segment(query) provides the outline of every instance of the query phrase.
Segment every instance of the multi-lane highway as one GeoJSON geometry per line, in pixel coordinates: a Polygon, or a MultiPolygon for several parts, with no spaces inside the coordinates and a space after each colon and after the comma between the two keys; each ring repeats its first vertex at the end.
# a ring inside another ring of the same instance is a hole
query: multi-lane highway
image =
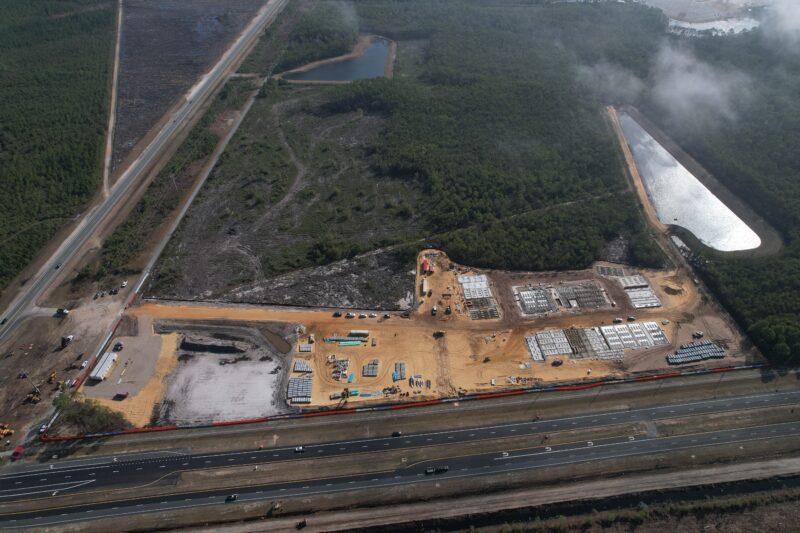
{"type": "Polygon", "coordinates": [[[54,282],[60,272],[60,267],[68,264],[98,230],[104,225],[147,175],[153,164],[167,150],[170,143],[182,129],[189,118],[195,115],[231,70],[249,49],[264,29],[281,11],[289,0],[269,0],[214,67],[190,91],[184,102],[141,154],[119,178],[107,197],[97,206],[84,215],[77,227],[62,243],[31,281],[27,283],[1,316],[6,320],[0,331],[0,342],[8,338],[26,317],[36,302],[54,282]]]}
{"type": "MultiPolygon", "coordinates": [[[[186,449],[126,457],[93,459],[57,464],[38,465],[0,476],[0,502],[10,503],[23,499],[50,498],[55,494],[142,485],[180,471],[248,465],[443,445],[453,445],[477,441],[495,441],[497,452],[411,465],[395,470],[363,475],[344,476],[311,481],[277,483],[237,490],[240,501],[297,496],[425,482],[431,479],[453,479],[606,459],[787,437],[800,435],[800,420],[756,427],[669,437],[623,434],[610,438],[546,447],[541,444],[542,436],[552,432],[652,421],[674,417],[797,404],[800,399],[800,390],[692,402],[649,408],[588,414],[579,416],[396,436],[388,435],[374,438],[309,445],[301,453],[290,447],[193,455],[186,449]],[[516,438],[513,447],[520,447],[518,438],[531,437],[530,447],[505,451],[502,439],[516,438]],[[448,465],[449,471],[431,475],[424,473],[427,466],[448,465]]],[[[51,509],[17,515],[1,514],[1,527],[29,527],[99,518],[104,516],[221,504],[233,490],[225,489],[132,499],[51,509]]]]}

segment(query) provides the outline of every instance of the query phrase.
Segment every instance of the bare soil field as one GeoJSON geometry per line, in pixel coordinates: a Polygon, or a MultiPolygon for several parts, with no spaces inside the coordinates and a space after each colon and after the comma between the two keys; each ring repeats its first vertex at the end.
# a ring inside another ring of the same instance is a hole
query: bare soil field
{"type": "Polygon", "coordinates": [[[263,4],[264,0],[195,0],[188,2],[177,0],[125,0],[123,15],[116,129],[114,137],[112,165],[116,169],[131,154],[134,148],[161,119],[164,114],[210,67],[263,4]]]}
{"type": "Polygon", "coordinates": [[[318,107],[327,88],[306,88],[271,84],[265,97],[258,99],[225,153],[156,266],[145,295],[168,299],[208,300],[299,305],[343,306],[400,309],[410,290],[410,279],[406,274],[414,258],[396,257],[391,253],[368,255],[346,264],[335,262],[392,244],[422,237],[418,206],[422,194],[409,182],[376,175],[369,149],[385,126],[381,117],[353,113],[327,114],[318,107]]]}
{"type": "Polygon", "coordinates": [[[86,302],[72,302],[70,315],[60,317],[55,316],[55,309],[39,309],[39,316],[27,320],[14,337],[0,345],[0,422],[9,424],[16,432],[14,436],[8,438],[9,444],[3,439],[1,451],[23,442],[28,431],[36,431],[52,408],[52,402],[56,395],[59,382],[84,378],[88,371],[80,368],[82,362],[87,360],[96,348],[98,341],[121,309],[127,292],[123,290],[120,294],[86,302]],[[40,401],[34,403],[26,399],[29,393],[34,392],[34,385],[41,391],[40,401]],[[61,348],[61,338],[73,335],[73,340],[65,348],[61,348]],[[53,371],[55,375],[52,383],[48,382],[53,371]]]}
{"type": "MultiPolygon", "coordinates": [[[[279,323],[290,330],[300,325],[282,369],[288,379],[311,374],[313,387],[310,403],[301,406],[317,407],[437,398],[478,391],[504,390],[537,385],[590,380],[608,376],[621,377],[635,373],[673,370],[664,358],[679,345],[693,341],[696,331],[726,349],[726,358],[695,364],[696,368],[720,366],[760,361],[760,356],[741,335],[726,314],[703,296],[694,282],[678,271],[651,271],[598,262],[592,269],[566,272],[518,272],[482,271],[456,264],[440,251],[424,250],[415,266],[413,311],[402,314],[355,310],[352,317],[326,310],[249,305],[163,302],[146,301],[127,312],[141,321],[176,321],[184,327],[209,335],[208,320],[217,325],[279,323]],[[635,320],[658,322],[668,341],[667,345],[625,350],[621,360],[552,356],[542,363],[533,362],[524,337],[546,330],[594,327],[612,324],[617,318],[635,315],[635,320]],[[593,283],[607,295],[607,304],[588,308],[565,308],[539,315],[524,314],[513,289],[527,285],[561,287],[593,283]],[[485,274],[500,315],[496,319],[471,320],[459,275],[485,274]],[[652,309],[634,309],[617,279],[600,274],[600,267],[624,269],[626,275],[643,275],[663,305],[652,309]],[[352,330],[365,330],[364,341],[349,345],[330,338],[351,336],[352,330]],[[294,372],[294,361],[305,361],[312,372],[294,372]],[[335,361],[347,360],[346,371],[335,373],[335,361]],[[426,259],[434,271],[423,274],[421,260],[426,259]],[[392,374],[405,364],[405,378],[392,374]],[[364,367],[377,361],[373,376],[364,367]],[[342,401],[344,391],[359,393],[342,401]],[[426,294],[419,294],[424,281],[426,294]]],[[[257,378],[254,383],[273,383],[265,387],[276,394],[271,413],[292,409],[287,401],[285,380],[278,385],[270,378],[257,378]]],[[[196,387],[207,391],[210,383],[180,378],[171,397],[188,397],[196,387]]],[[[204,412],[218,420],[238,418],[247,410],[215,411],[210,407],[204,412]]],[[[246,414],[265,416],[267,401],[254,393],[252,397],[262,410],[246,414]]],[[[243,377],[231,377],[229,389],[241,381],[241,391],[251,387],[243,377]]],[[[163,415],[162,421],[173,420],[163,415]]]]}
{"type": "Polygon", "coordinates": [[[103,382],[88,382],[79,390],[83,395],[124,414],[133,425],[140,427],[147,425],[196,424],[214,421],[261,417],[287,411],[283,401],[290,362],[284,353],[292,348],[283,336],[290,337],[294,328],[289,324],[262,323],[256,326],[234,323],[156,321],[148,316],[127,315],[127,319],[137,323],[136,331],[116,337],[113,342],[123,342],[124,347],[114,368],[103,382]],[[120,400],[119,393],[127,393],[127,397],[120,400]]]}

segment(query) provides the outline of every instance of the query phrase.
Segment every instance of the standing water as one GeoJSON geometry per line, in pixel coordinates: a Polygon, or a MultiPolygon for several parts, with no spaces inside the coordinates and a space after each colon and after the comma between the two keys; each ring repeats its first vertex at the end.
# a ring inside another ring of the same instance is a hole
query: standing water
{"type": "Polygon", "coordinates": [[[375,37],[362,55],[339,61],[322,64],[306,71],[290,73],[284,76],[285,79],[295,81],[352,81],[380,77],[384,76],[385,66],[388,59],[390,44],[388,40],[375,37]]]}
{"type": "Polygon", "coordinates": [[[703,244],[720,251],[737,251],[754,249],[760,246],[761,240],[758,235],[681,164],[631,117],[623,112],[619,112],[619,119],[632,152],[647,193],[662,223],[680,226],[693,233],[703,244]]]}

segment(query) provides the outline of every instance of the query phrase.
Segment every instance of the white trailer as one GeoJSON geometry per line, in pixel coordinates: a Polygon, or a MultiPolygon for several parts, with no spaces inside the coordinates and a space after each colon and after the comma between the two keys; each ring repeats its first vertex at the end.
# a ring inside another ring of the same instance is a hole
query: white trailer
{"type": "Polygon", "coordinates": [[[117,352],[107,352],[100,360],[91,373],[88,379],[95,381],[102,381],[107,377],[117,359],[117,352]]]}

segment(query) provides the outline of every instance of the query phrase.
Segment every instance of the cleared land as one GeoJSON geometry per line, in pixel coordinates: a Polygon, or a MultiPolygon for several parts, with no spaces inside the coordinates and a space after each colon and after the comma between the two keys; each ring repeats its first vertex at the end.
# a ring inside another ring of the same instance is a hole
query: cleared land
{"type": "MultiPolygon", "coordinates": [[[[572,7],[511,9],[488,9],[468,2],[454,10],[423,2],[402,8],[408,19],[398,19],[387,2],[357,4],[357,29],[396,40],[395,76],[330,87],[269,83],[159,262],[145,294],[156,298],[301,305],[402,309],[408,290],[408,268],[426,239],[466,264],[522,269],[576,268],[602,258],[658,266],[662,258],[651,244],[622,176],[608,128],[592,102],[574,92],[568,68],[519,52],[553,45],[533,37],[553,23],[547,17],[587,17],[600,26],[636,26],[598,12],[574,11],[572,7]],[[344,272],[324,287],[314,278],[340,269],[310,270],[387,248],[393,257],[377,266],[340,263],[344,272]],[[506,41],[488,29],[506,25],[521,40],[511,48],[485,46],[506,41]],[[541,94],[541,103],[521,95],[541,94]],[[475,24],[480,28],[465,34],[464,27],[475,24]]],[[[336,17],[321,17],[317,6],[334,6],[323,2],[287,14],[299,18],[295,30],[288,35],[287,56],[312,47],[314,42],[338,43],[336,17]]],[[[268,72],[275,63],[261,46],[245,64],[249,72],[268,72]]],[[[655,20],[653,10],[632,10],[624,14],[647,26],[655,20]]],[[[354,32],[351,25],[343,24],[342,35],[354,32]]]]}
{"type": "MultiPolygon", "coordinates": [[[[720,309],[707,301],[690,279],[675,271],[647,271],[603,262],[583,271],[537,273],[478,271],[454,263],[436,249],[423,251],[416,266],[414,310],[405,318],[401,315],[355,310],[352,317],[333,315],[332,311],[238,305],[217,305],[144,302],[128,311],[131,316],[158,323],[178,322],[182,328],[212,336],[213,327],[284,323],[282,337],[290,339],[291,351],[282,360],[279,380],[266,376],[256,379],[274,395],[272,406],[258,394],[250,395],[256,411],[225,408],[230,399],[219,398],[216,408],[205,409],[206,416],[218,421],[264,415],[298,408],[359,404],[372,402],[429,399],[477,391],[499,390],[560,382],[571,382],[672,368],[664,358],[682,344],[691,343],[698,332],[726,350],[726,357],[682,366],[709,367],[759,361],[759,357],[720,309]],[[526,339],[540,332],[561,331],[578,339],[571,328],[614,327],[629,331],[647,322],[655,323],[665,335],[664,345],[634,348],[620,346],[619,357],[588,352],[548,355],[542,363],[533,360],[526,339]],[[480,320],[472,319],[475,304],[460,281],[485,274],[499,318],[480,320]],[[517,299],[520,287],[543,287],[560,298],[557,310],[541,314],[526,314],[517,299]],[[635,309],[620,280],[636,280],[640,274],[662,305],[646,309],[635,309]],[[308,401],[287,401],[286,380],[311,376],[312,390],[308,401]],[[593,287],[600,300],[578,298],[583,308],[566,301],[578,287],[593,287]],[[366,330],[363,342],[340,342],[332,338],[350,336],[352,330],[366,330]],[[359,395],[345,400],[339,397],[346,389],[359,395]],[[422,260],[434,271],[423,274],[422,260]],[[300,325],[299,334],[290,336],[294,324],[300,325]],[[607,274],[626,274],[629,278],[614,277],[607,274]],[[624,324],[611,324],[621,316],[624,324]],[[402,364],[405,376],[398,375],[402,364]]],[[[192,379],[195,372],[182,363],[170,377],[186,398],[211,386],[192,379]]],[[[224,382],[244,391],[251,385],[226,367],[224,382]]],[[[200,420],[180,416],[181,421],[200,420]]],[[[153,406],[161,400],[154,397],[153,406]]]]}
{"type": "Polygon", "coordinates": [[[397,309],[412,289],[407,272],[413,267],[406,254],[391,252],[366,256],[350,264],[330,265],[318,269],[283,273],[316,264],[323,265],[393,241],[421,236],[420,223],[408,206],[421,200],[421,191],[406,182],[376,173],[368,150],[377,139],[385,122],[379,117],[353,113],[321,115],[317,106],[322,105],[316,90],[306,91],[269,84],[265,98],[257,100],[224,157],[201,192],[155,270],[146,294],[179,299],[221,299],[231,301],[302,305],[374,307],[397,309]]]}
{"type": "Polygon", "coordinates": [[[227,0],[223,2],[212,0],[195,0],[191,2],[176,0],[131,0],[124,3],[123,14],[118,97],[117,122],[115,131],[112,164],[114,168],[118,168],[165,114],[208,69],[264,3],[264,0],[227,0]]]}

